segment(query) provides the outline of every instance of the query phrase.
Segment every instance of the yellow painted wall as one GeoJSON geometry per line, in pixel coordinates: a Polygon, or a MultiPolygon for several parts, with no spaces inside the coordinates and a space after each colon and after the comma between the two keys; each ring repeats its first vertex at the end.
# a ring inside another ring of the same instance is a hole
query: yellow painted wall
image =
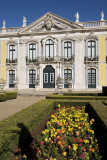
{"type": "Polygon", "coordinates": [[[99,66],[99,85],[102,86],[106,85],[106,65],[105,61],[106,53],[106,36],[102,35],[103,36],[99,36],[99,63],[100,61],[99,66]]]}
{"type": "Polygon", "coordinates": [[[1,43],[1,79],[7,80],[6,79],[6,43],[7,42],[3,41],[1,43]]]}

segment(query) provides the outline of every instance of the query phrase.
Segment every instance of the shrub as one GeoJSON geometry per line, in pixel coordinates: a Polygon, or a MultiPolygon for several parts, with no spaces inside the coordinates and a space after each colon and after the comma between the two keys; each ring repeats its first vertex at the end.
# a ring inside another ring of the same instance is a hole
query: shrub
{"type": "Polygon", "coordinates": [[[0,102],[13,99],[17,98],[17,92],[8,92],[0,94],[0,102]]]}

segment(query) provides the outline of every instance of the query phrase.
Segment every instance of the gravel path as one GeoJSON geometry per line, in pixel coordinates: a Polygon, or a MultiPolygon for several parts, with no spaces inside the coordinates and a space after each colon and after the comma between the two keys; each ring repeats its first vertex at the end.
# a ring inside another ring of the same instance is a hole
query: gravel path
{"type": "Polygon", "coordinates": [[[35,103],[40,100],[45,98],[45,94],[44,96],[29,96],[25,95],[27,96],[18,96],[17,99],[9,100],[4,102],[0,102],[0,121],[14,114],[15,113],[20,111],[35,103]]]}

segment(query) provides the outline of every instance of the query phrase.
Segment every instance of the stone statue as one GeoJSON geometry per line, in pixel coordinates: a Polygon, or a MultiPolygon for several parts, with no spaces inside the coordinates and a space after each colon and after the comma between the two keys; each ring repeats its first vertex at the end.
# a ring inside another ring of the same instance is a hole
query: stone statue
{"type": "Polygon", "coordinates": [[[77,12],[75,16],[76,17],[76,21],[74,22],[79,22],[79,13],[77,12]]]}
{"type": "Polygon", "coordinates": [[[27,26],[26,25],[27,20],[23,15],[23,27],[27,26]]]}
{"type": "Polygon", "coordinates": [[[6,25],[5,20],[4,19],[3,23],[3,27],[1,28],[6,28],[5,24],[6,25]]]}
{"type": "Polygon", "coordinates": [[[47,17],[45,21],[44,22],[45,25],[47,30],[51,30],[51,29],[53,25],[53,20],[51,16],[47,15],[47,17]]]}
{"type": "Polygon", "coordinates": [[[101,21],[104,21],[104,12],[102,10],[101,15],[101,21]]]}

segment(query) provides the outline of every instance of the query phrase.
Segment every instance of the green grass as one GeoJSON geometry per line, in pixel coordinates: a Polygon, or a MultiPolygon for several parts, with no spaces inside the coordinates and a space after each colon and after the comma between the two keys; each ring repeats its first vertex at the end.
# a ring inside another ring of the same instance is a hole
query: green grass
{"type": "Polygon", "coordinates": [[[38,102],[23,110],[2,121],[0,123],[0,160],[12,160],[13,155],[14,157],[15,150],[18,145],[18,142],[19,136],[17,132],[21,130],[17,127],[18,122],[19,123],[23,123],[28,129],[30,133],[34,133],[33,132],[47,115],[49,114],[53,107],[53,101],[47,100],[42,100],[38,102]]]}

